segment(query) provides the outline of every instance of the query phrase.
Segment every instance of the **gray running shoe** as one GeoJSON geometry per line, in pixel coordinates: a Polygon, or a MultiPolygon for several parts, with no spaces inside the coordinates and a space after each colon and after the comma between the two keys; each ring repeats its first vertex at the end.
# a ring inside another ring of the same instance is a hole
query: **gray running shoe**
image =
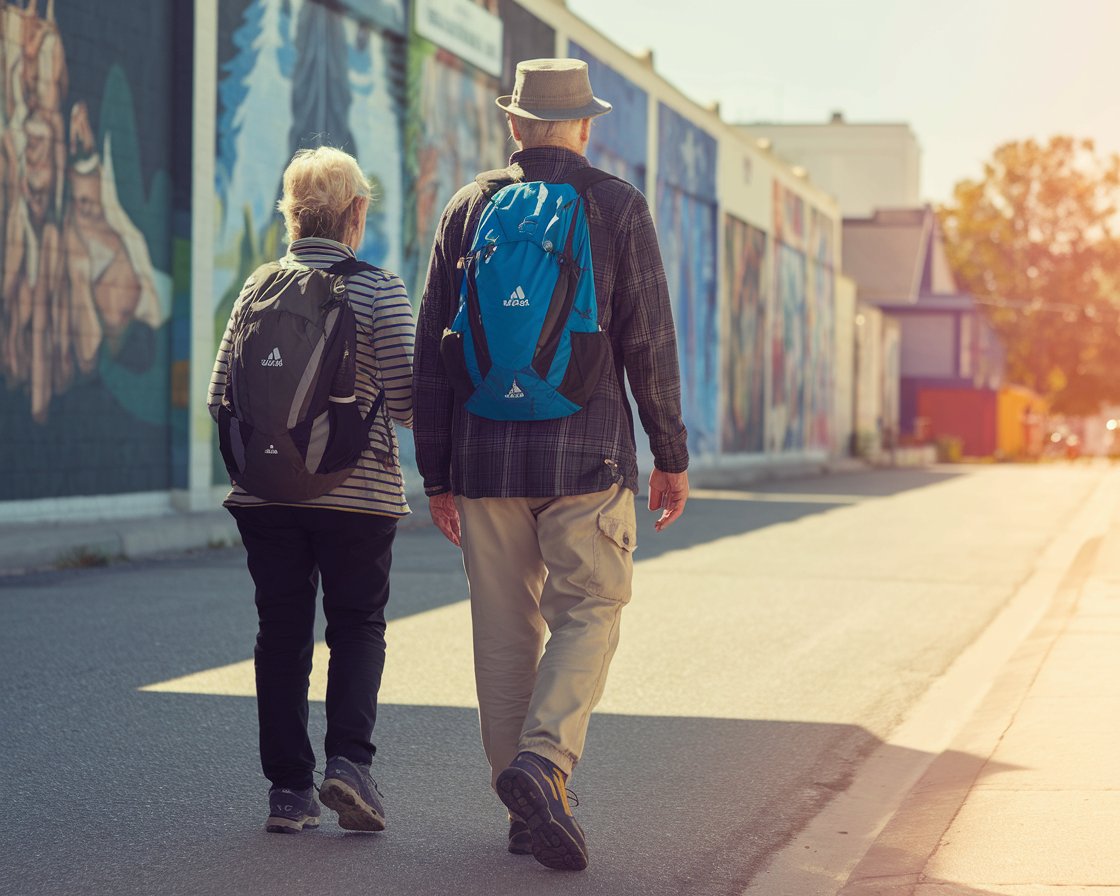
{"type": "Polygon", "coordinates": [[[324,780],[320,788],[319,797],[323,804],[339,814],[339,826],[346,830],[376,832],[385,830],[385,812],[376,783],[370,775],[368,766],[361,766],[340,755],[328,759],[324,780]]]}
{"type": "Polygon", "coordinates": [[[272,787],[269,792],[269,816],[266,823],[266,831],[276,833],[298,833],[306,829],[317,829],[320,823],[321,809],[315,798],[313,787],[298,791],[286,788],[272,787]]]}

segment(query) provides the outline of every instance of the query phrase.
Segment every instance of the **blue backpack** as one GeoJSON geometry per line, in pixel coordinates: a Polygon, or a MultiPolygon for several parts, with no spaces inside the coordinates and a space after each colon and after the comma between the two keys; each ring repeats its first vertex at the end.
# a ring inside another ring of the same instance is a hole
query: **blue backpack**
{"type": "Polygon", "coordinates": [[[457,314],[441,340],[441,355],[452,386],[468,411],[478,416],[501,421],[547,420],[566,416],[583,409],[611,361],[608,335],[599,328],[585,196],[590,187],[613,176],[593,168],[583,168],[561,183],[509,181],[509,170],[483,173],[476,179],[489,199],[480,219],[468,253],[458,263],[463,272],[457,314]]]}

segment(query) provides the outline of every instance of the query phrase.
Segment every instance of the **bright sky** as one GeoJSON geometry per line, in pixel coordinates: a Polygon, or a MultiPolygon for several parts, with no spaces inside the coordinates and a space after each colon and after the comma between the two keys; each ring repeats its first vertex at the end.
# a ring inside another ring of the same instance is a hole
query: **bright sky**
{"type": "Polygon", "coordinates": [[[567,0],[568,8],[628,51],[653,48],[657,72],[693,99],[705,104],[718,99],[725,121],[825,122],[836,109],[850,122],[908,122],[922,148],[922,194],[932,202],[947,200],[957,180],[981,176],[982,164],[1002,142],[1063,133],[1095,139],[1099,151],[1120,152],[1120,0],[724,0],[567,0]]]}

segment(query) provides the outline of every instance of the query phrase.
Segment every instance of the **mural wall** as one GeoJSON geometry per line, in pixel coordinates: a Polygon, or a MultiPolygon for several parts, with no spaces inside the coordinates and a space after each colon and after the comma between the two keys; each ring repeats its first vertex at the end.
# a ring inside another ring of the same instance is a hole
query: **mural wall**
{"type": "Polygon", "coordinates": [[[716,178],[717,142],[713,137],[664,104],[658,104],[658,170],[656,204],[656,221],[675,319],[681,369],[683,416],[689,435],[689,453],[699,457],[719,451],[717,413],[719,386],[718,365],[716,255],[716,178]]]}
{"type": "Polygon", "coordinates": [[[169,319],[171,314],[173,121],[170,105],[177,57],[172,52],[172,21],[166,4],[127,0],[96,7],[81,0],[0,2],[0,207],[5,235],[0,260],[0,431],[4,432],[0,500],[161,490],[171,486],[169,407],[169,319]]]}
{"type": "Polygon", "coordinates": [[[764,451],[766,319],[769,287],[767,233],[729,215],[725,217],[723,266],[725,302],[720,329],[720,355],[722,360],[721,451],[728,453],[751,453],[764,451]]]}
{"type": "MultiPolygon", "coordinates": [[[[276,209],[283,170],[297,149],[322,145],[338,146],[354,155],[373,184],[375,192],[359,257],[392,270],[400,271],[404,255],[400,226],[405,201],[403,112],[405,96],[406,10],[403,0],[350,0],[338,10],[315,0],[219,0],[218,109],[215,186],[218,204],[213,288],[215,337],[219,340],[243,281],[260,264],[284,255],[287,246],[282,220],[276,209]]],[[[227,482],[215,444],[214,482],[227,482]]]]}
{"type": "Polygon", "coordinates": [[[595,95],[612,104],[612,112],[593,120],[588,155],[591,164],[626,180],[645,193],[647,188],[649,113],[648,94],[643,90],[573,41],[569,46],[569,54],[588,63],[590,81],[595,95]]]}
{"type": "Polygon", "coordinates": [[[831,440],[834,382],[834,223],[815,209],[807,209],[804,200],[776,180],[773,189],[775,254],[774,309],[770,324],[771,364],[770,409],[768,420],[767,450],[772,451],[829,450],[831,440]]]}
{"type": "MultiPolygon", "coordinates": [[[[212,245],[191,247],[192,173],[193,6],[137,0],[0,0],[0,201],[4,238],[0,255],[0,430],[4,432],[0,501],[161,491],[188,487],[191,370],[212,360],[193,357],[192,295],[203,295],[218,339],[241,283],[251,270],[287,249],[277,204],[283,170],[296,149],[325,143],[353,152],[377,189],[360,255],[401,274],[418,304],[438,216],[453,193],[481,170],[504,165],[514,148],[493,98],[512,89],[517,60],[556,54],[556,31],[511,0],[217,0],[216,124],[212,245]],[[193,251],[213,252],[213,280],[200,286],[189,277],[193,251]]],[[[727,216],[721,242],[716,179],[718,140],[662,102],[651,114],[648,92],[578,43],[566,51],[588,62],[595,91],[614,105],[612,113],[595,121],[588,153],[592,163],[626,178],[651,196],[678,330],[684,413],[693,456],[828,448],[834,426],[836,224],[775,183],[773,235],[727,216]],[[650,137],[656,138],[657,181],[650,180],[650,137]],[[726,256],[717,276],[717,252],[726,256]]],[[[402,457],[412,486],[410,439],[402,432],[402,457]]],[[[213,483],[227,481],[214,445],[213,483]]]]}

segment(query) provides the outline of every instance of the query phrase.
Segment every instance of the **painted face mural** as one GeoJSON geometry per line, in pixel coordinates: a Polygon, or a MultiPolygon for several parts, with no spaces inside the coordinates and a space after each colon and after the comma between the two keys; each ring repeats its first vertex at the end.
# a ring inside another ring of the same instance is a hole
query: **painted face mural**
{"type": "Polygon", "coordinates": [[[0,4],[0,220],[3,224],[0,276],[0,427],[22,438],[11,485],[0,489],[2,497],[27,498],[159,488],[167,484],[168,373],[166,331],[171,305],[167,109],[149,100],[170,90],[171,69],[165,46],[130,47],[122,22],[156,35],[170,33],[166,13],[134,0],[124,0],[92,21],[87,6],[72,0],[17,0],[0,4]],[[63,432],[83,431],[83,473],[50,479],[39,467],[54,461],[63,432]],[[143,472],[121,470],[120,456],[144,445],[143,472]],[[68,52],[83,41],[97,41],[98,54],[68,52]],[[138,73],[148,77],[150,90],[135,90],[138,73]],[[157,54],[165,65],[152,65],[157,54]]]}

